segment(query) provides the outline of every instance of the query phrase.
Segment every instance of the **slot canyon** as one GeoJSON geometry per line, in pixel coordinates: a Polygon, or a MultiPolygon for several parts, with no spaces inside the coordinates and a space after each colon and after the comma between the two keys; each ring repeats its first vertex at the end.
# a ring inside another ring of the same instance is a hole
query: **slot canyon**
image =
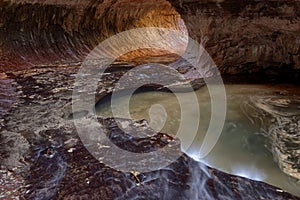
{"type": "Polygon", "coordinates": [[[300,1],[295,0],[77,0],[0,0],[0,184],[0,199],[33,199],[37,200],[56,199],[266,199],[300,199],[300,1]]]}

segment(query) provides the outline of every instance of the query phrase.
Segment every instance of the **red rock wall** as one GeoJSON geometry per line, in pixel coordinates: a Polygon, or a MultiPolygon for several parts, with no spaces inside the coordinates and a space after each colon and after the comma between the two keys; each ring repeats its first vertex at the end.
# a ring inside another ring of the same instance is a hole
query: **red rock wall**
{"type": "MultiPolygon", "coordinates": [[[[0,71],[14,70],[41,65],[49,65],[66,64],[81,61],[90,50],[106,38],[119,32],[137,27],[153,26],[164,27],[174,27],[179,29],[178,22],[183,19],[191,37],[200,41],[206,41],[206,48],[218,66],[222,73],[234,74],[239,73],[251,73],[263,71],[267,73],[295,73],[289,70],[300,69],[300,2],[296,0],[251,1],[229,0],[170,0],[171,5],[165,0],[150,1],[144,0],[111,0],[95,1],[91,0],[69,1],[62,1],[46,0],[42,1],[24,0],[11,1],[3,0],[0,3],[1,7],[0,18],[0,71]]],[[[121,59],[132,61],[146,57],[166,55],[166,52],[145,50],[124,55],[121,59]]],[[[169,61],[173,60],[177,57],[172,57],[169,61]]]]}
{"type": "MultiPolygon", "coordinates": [[[[39,65],[52,65],[72,63],[82,61],[87,53],[99,43],[110,36],[123,31],[134,28],[149,27],[171,27],[186,32],[186,29],[179,24],[181,20],[180,16],[172,7],[170,3],[164,0],[160,0],[153,2],[145,0],[104,0],[103,2],[90,0],[76,1],[77,3],[65,1],[37,1],[26,0],[24,1],[4,1],[0,2],[1,7],[0,18],[0,71],[14,70],[22,69],[39,65]]],[[[125,55],[120,59],[130,60],[147,56],[158,56],[167,54],[168,53],[155,50],[142,50],[125,55]]],[[[185,45],[175,47],[180,48],[183,54],[185,49],[185,45]]]]}
{"type": "Polygon", "coordinates": [[[300,69],[300,1],[296,0],[275,0],[269,1],[261,0],[253,1],[249,0],[245,1],[235,0],[171,0],[172,4],[181,15],[185,22],[191,37],[195,39],[207,40],[206,45],[206,49],[211,55],[222,73],[250,73],[269,69],[271,73],[281,72],[282,68],[291,69],[300,69]]]}

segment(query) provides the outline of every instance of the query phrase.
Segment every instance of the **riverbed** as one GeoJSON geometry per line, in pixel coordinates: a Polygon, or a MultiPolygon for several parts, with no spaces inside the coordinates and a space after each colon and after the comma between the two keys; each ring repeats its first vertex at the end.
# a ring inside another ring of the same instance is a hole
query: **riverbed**
{"type": "MultiPolygon", "coordinates": [[[[300,87],[295,85],[285,84],[225,84],[227,104],[227,109],[224,127],[218,141],[209,154],[203,158],[197,157],[197,151],[193,152],[187,152],[191,157],[212,167],[228,173],[245,177],[255,180],[262,181],[278,187],[300,197],[300,182],[282,172],[275,161],[273,156],[267,146],[268,139],[261,135],[262,128],[257,124],[248,119],[246,111],[243,108],[250,98],[254,96],[261,97],[272,95],[274,96],[279,95],[283,96],[288,95],[293,95],[300,98],[300,87]]],[[[165,92],[151,91],[134,93],[131,97],[129,109],[125,107],[126,94],[121,94],[114,98],[114,104],[112,105],[109,97],[101,100],[96,106],[96,110],[97,114],[105,117],[115,117],[128,118],[129,113],[131,118],[136,120],[145,119],[149,122],[150,127],[157,131],[170,134],[175,134],[178,130],[181,120],[181,112],[179,102],[175,94],[165,92]],[[114,116],[112,113],[112,107],[114,107],[114,116]],[[161,115],[156,114],[161,112],[161,115]]],[[[200,148],[209,125],[211,114],[211,102],[208,87],[203,87],[194,92],[198,99],[198,104],[200,111],[200,118],[198,132],[190,149],[195,149],[200,148]]],[[[185,99],[184,103],[188,104],[192,93],[181,93],[181,98],[185,99]]],[[[189,115],[184,116],[193,119],[197,110],[190,106],[189,115]]],[[[185,137],[179,137],[183,144],[190,141],[185,141],[185,137]]]]}

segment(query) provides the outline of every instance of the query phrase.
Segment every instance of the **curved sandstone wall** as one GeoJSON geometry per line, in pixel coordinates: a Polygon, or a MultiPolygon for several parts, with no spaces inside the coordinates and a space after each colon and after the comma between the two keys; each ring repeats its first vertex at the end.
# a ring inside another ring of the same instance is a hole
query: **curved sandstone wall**
{"type": "MultiPolygon", "coordinates": [[[[27,1],[1,1],[0,24],[0,51],[1,57],[0,71],[31,68],[37,65],[51,65],[75,63],[83,60],[85,56],[98,44],[107,38],[120,32],[134,28],[153,27],[173,28],[182,31],[184,35],[188,33],[180,16],[174,9],[169,2],[162,0],[151,2],[144,0],[97,1],[87,0],[74,2],[70,1],[65,2],[48,0],[39,2],[27,0],[27,1]]],[[[129,61],[143,57],[168,55],[168,52],[147,49],[129,53],[119,59],[129,61]]],[[[186,47],[186,42],[176,41],[170,38],[170,42],[183,53],[186,47]]],[[[178,58],[173,56],[170,60],[173,61],[178,58]]]]}
{"type": "MultiPolygon", "coordinates": [[[[62,1],[46,0],[42,1],[24,0],[10,1],[2,0],[0,16],[0,44],[1,62],[0,67],[1,71],[31,67],[38,65],[54,65],[58,63],[73,63],[82,60],[87,53],[100,42],[112,35],[131,28],[155,26],[160,27],[173,27],[186,33],[185,25],[191,37],[206,44],[206,48],[219,68],[221,72],[230,74],[263,72],[267,74],[284,74],[291,75],[291,70],[298,70],[300,66],[300,2],[296,0],[282,1],[283,0],[263,1],[213,0],[198,1],[194,0],[170,0],[170,3],[164,0],[155,1],[123,0],[111,0],[95,1],[91,0],[71,1],[62,1]]],[[[169,57],[167,52],[145,50],[125,55],[120,59],[131,61],[143,57],[162,56],[169,57]]],[[[180,44],[176,48],[185,49],[185,45],[180,44]]],[[[174,61],[177,56],[173,57],[167,61],[174,61]]]]}
{"type": "MultiPolygon", "coordinates": [[[[256,182],[222,173],[213,169],[206,170],[198,169],[199,165],[185,155],[168,169],[164,169],[150,174],[139,176],[146,184],[139,185],[135,183],[137,177],[132,177],[127,173],[122,173],[106,167],[94,160],[79,141],[73,122],[66,114],[71,103],[74,77],[78,70],[78,66],[85,57],[98,43],[115,34],[132,28],[147,27],[169,27],[177,29],[204,44],[207,50],[223,74],[232,74],[262,72],[266,74],[284,74],[297,76],[300,65],[300,23],[299,18],[300,2],[296,0],[277,0],[270,1],[262,0],[250,1],[228,0],[77,0],[0,0],[0,139],[0,158],[8,168],[22,170],[26,177],[15,177],[13,181],[6,179],[4,188],[8,195],[18,196],[22,193],[30,199],[72,199],[76,195],[86,199],[91,196],[113,198],[125,198],[124,194],[131,198],[141,195],[158,199],[165,197],[165,188],[170,186],[170,199],[213,198],[227,197],[233,199],[250,198],[263,199],[299,199],[261,182],[256,182]],[[193,167],[195,167],[197,185],[190,183],[193,167]],[[99,182],[98,169],[103,171],[99,182]],[[184,184],[174,185],[177,181],[184,184]],[[196,188],[202,184],[205,188],[196,188]],[[19,188],[21,183],[25,188],[19,188]],[[11,193],[12,187],[16,189],[11,193]],[[95,187],[90,187],[89,183],[95,187]]],[[[164,62],[174,62],[178,56],[156,49],[143,49],[120,56],[120,61],[141,63],[153,61],[150,57],[155,57],[164,62]]],[[[123,72],[106,73],[103,81],[99,82],[99,95],[105,96],[112,92],[113,86],[123,72]]],[[[179,41],[169,38],[170,46],[180,54],[185,51],[187,41],[179,41]]],[[[180,71],[193,71],[184,66],[180,71]]],[[[102,121],[112,128],[109,120],[102,121]]],[[[156,144],[165,138],[158,138],[156,144]]],[[[9,172],[11,177],[17,174],[9,172]]],[[[2,165],[0,173],[3,174],[2,165]]]]}
{"type": "Polygon", "coordinates": [[[187,26],[190,36],[196,39],[206,40],[206,49],[215,61],[221,72],[234,74],[241,73],[251,73],[261,71],[268,73],[278,74],[283,72],[290,73],[289,70],[300,68],[300,2],[297,0],[291,0],[287,1],[281,0],[263,1],[265,0],[253,1],[225,0],[205,0],[201,1],[193,0],[179,0],[177,1],[171,1],[173,5],[181,15],[187,26]]]}

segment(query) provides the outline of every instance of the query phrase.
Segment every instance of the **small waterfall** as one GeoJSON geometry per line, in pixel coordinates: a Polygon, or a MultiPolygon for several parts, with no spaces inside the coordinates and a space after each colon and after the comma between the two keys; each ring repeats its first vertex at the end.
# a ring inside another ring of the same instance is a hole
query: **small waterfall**
{"type": "Polygon", "coordinates": [[[31,174],[29,180],[33,181],[32,182],[29,189],[26,193],[25,197],[29,199],[40,200],[45,200],[52,199],[56,196],[59,190],[60,186],[60,182],[65,175],[67,170],[67,163],[64,156],[62,152],[62,144],[55,144],[40,144],[36,146],[35,151],[35,160],[31,168],[31,174]]]}

